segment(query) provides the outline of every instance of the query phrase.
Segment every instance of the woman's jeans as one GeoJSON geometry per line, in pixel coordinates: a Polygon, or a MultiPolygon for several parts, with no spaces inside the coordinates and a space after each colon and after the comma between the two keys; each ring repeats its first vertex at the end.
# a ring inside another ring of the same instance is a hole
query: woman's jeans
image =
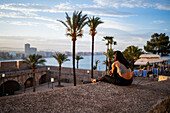
{"type": "Polygon", "coordinates": [[[128,80],[118,75],[116,76],[112,76],[106,75],[96,80],[99,81],[107,82],[111,83],[122,86],[126,86],[130,85],[133,81],[133,76],[132,78],[128,80]]]}

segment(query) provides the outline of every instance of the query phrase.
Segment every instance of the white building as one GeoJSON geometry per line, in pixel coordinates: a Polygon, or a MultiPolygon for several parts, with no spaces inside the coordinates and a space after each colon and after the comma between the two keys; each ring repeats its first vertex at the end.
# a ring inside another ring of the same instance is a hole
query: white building
{"type": "Polygon", "coordinates": [[[37,48],[30,48],[30,44],[26,43],[28,44],[25,44],[25,56],[27,57],[32,54],[37,54],[37,48]]]}

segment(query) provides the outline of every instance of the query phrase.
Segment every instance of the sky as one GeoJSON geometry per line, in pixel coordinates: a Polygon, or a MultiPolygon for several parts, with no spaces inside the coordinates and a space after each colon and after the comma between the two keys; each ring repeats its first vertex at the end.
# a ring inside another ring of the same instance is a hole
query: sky
{"type": "MultiPolygon", "coordinates": [[[[113,46],[114,50],[124,51],[128,46],[133,45],[137,46],[142,49],[150,39],[153,33],[166,33],[166,35],[170,36],[170,0],[0,0],[0,50],[4,50],[8,49],[15,50],[24,51],[24,44],[29,43],[31,44],[31,47],[36,47],[38,51],[55,51],[57,52],[72,51],[72,44],[71,37],[66,37],[66,27],[62,24],[55,20],[66,20],[65,16],[65,12],[67,12],[71,18],[74,11],[81,11],[89,17],[95,16],[96,17],[100,17],[104,23],[99,25],[96,30],[97,30],[97,34],[95,36],[95,52],[102,52],[106,51],[106,42],[102,40],[104,36],[113,36],[115,41],[117,42],[117,45],[113,46]]],[[[83,38],[77,38],[76,45],[76,52],[91,52],[91,43],[92,39],[89,33],[89,27],[85,26],[83,29],[83,38]]]]}

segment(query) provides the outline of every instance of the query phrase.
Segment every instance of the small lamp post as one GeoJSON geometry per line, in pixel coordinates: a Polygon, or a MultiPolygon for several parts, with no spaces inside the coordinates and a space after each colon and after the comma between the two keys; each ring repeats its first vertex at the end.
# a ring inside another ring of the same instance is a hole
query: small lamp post
{"type": "Polygon", "coordinates": [[[52,88],[53,89],[54,78],[51,78],[52,88]]]}
{"type": "Polygon", "coordinates": [[[4,80],[6,75],[4,74],[2,74],[3,84],[3,90],[2,95],[4,95],[4,80]]]}
{"type": "Polygon", "coordinates": [[[49,88],[50,76],[49,78],[50,67],[47,68],[48,72],[48,88],[49,88]]]}

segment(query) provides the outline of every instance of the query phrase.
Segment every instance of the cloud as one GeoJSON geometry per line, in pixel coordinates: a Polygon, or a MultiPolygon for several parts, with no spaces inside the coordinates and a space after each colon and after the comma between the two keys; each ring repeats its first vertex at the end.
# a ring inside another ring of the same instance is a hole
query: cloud
{"type": "Polygon", "coordinates": [[[152,22],[152,23],[159,24],[164,23],[166,22],[161,20],[157,20],[152,22]]]}
{"type": "Polygon", "coordinates": [[[115,1],[111,0],[94,0],[94,2],[102,6],[107,6],[117,8],[126,7],[130,8],[139,7],[145,8],[143,7],[150,7],[154,6],[150,3],[146,2],[146,0],[113,0],[115,1]]]}
{"type": "Polygon", "coordinates": [[[122,51],[126,49],[128,46],[132,45],[137,46],[142,49],[143,49],[144,45],[146,45],[147,39],[146,39],[141,36],[134,36],[129,34],[128,33],[126,37],[130,37],[128,39],[124,39],[124,35],[123,37],[121,36],[120,35],[118,39],[116,39],[117,42],[116,49],[118,49],[122,51]]]}
{"type": "Polygon", "coordinates": [[[112,19],[106,18],[108,19],[104,18],[102,19],[104,23],[99,26],[99,28],[108,28],[115,29],[123,31],[131,31],[135,30],[134,26],[130,24],[123,23],[116,21],[112,19]]]}
{"type": "Polygon", "coordinates": [[[73,9],[69,6],[69,3],[62,3],[58,5],[54,6],[53,7],[44,5],[36,4],[20,4],[10,3],[12,4],[8,4],[0,5],[0,9],[12,10],[14,11],[29,12],[48,12],[52,13],[65,12],[65,11],[69,12],[71,10],[69,9],[73,9]]]}
{"type": "Polygon", "coordinates": [[[31,26],[36,26],[41,24],[36,22],[31,22],[17,21],[2,21],[1,19],[0,23],[5,23],[17,25],[31,26]]]}
{"type": "Polygon", "coordinates": [[[69,10],[73,9],[73,5],[72,8],[69,2],[65,2],[67,3],[62,3],[58,5],[54,6],[59,9],[62,9],[67,10],[65,9],[69,10]]]}
{"type": "Polygon", "coordinates": [[[0,12],[0,18],[28,18],[40,20],[46,21],[50,22],[57,23],[56,20],[56,19],[45,17],[40,16],[36,14],[27,12],[28,13],[18,12],[0,12]]]}
{"type": "Polygon", "coordinates": [[[65,27],[64,26],[60,26],[55,24],[44,24],[45,26],[49,28],[57,31],[60,30],[65,30],[65,27]]]}
{"type": "Polygon", "coordinates": [[[0,23],[11,24],[21,26],[43,26],[47,27],[56,31],[61,30],[65,30],[65,27],[60,25],[58,22],[58,24],[54,24],[42,23],[36,22],[22,21],[8,21],[0,20],[0,23]]]}
{"type": "Polygon", "coordinates": [[[98,5],[81,4],[71,5],[71,4],[67,2],[68,3],[62,3],[58,5],[53,6],[49,6],[37,4],[14,4],[16,3],[8,4],[0,5],[0,9],[4,9],[14,11],[19,11],[25,14],[25,13],[29,13],[33,14],[33,12],[41,12],[58,13],[73,12],[75,10],[83,10],[83,13],[86,13],[90,15],[108,16],[117,17],[124,17],[135,16],[131,14],[130,13],[117,11],[112,9],[113,10],[109,9],[109,10],[105,8],[98,5]]]}
{"type": "Polygon", "coordinates": [[[157,3],[156,6],[157,9],[164,10],[170,10],[170,4],[163,4],[157,3]]]}
{"type": "MultiPolygon", "coordinates": [[[[0,18],[5,18],[3,17],[8,18],[23,18],[27,19],[29,18],[39,20],[51,22],[56,24],[50,24],[44,23],[42,24],[49,28],[51,28],[55,30],[57,30],[62,28],[64,27],[60,25],[59,22],[58,22],[54,19],[52,18],[42,17],[38,15],[31,13],[27,13],[27,14],[20,12],[15,13],[17,12],[0,12],[0,18]]],[[[34,26],[41,25],[40,23],[34,22],[30,22],[26,21],[28,22],[20,21],[6,21],[6,22],[4,21],[0,21],[1,23],[5,23],[19,25],[25,25],[34,26]]]]}
{"type": "Polygon", "coordinates": [[[94,4],[95,5],[83,4],[76,4],[77,7],[82,8],[104,8],[102,6],[94,4]]]}
{"type": "Polygon", "coordinates": [[[83,10],[83,12],[89,15],[93,15],[102,16],[115,17],[125,17],[136,16],[134,15],[129,13],[125,13],[114,11],[109,11],[108,13],[106,9],[98,10],[100,9],[95,10],[97,9],[93,10],[83,10]]]}
{"type": "Polygon", "coordinates": [[[131,8],[139,7],[140,8],[153,8],[163,10],[170,10],[170,4],[169,2],[161,1],[157,1],[141,0],[93,0],[94,2],[101,6],[105,6],[109,7],[120,8],[124,7],[131,8]]]}
{"type": "Polygon", "coordinates": [[[169,31],[169,29],[164,29],[164,31],[169,31]]]}
{"type": "Polygon", "coordinates": [[[106,7],[100,6],[101,5],[96,5],[82,4],[76,4],[77,7],[75,7],[79,10],[83,10],[83,13],[85,13],[89,15],[105,16],[112,17],[125,17],[136,16],[132,14],[127,12],[121,11],[117,11],[117,10],[106,7]]]}
{"type": "Polygon", "coordinates": [[[6,17],[13,18],[28,18],[35,17],[38,15],[31,13],[27,13],[26,15],[26,13],[12,12],[0,12],[0,18],[6,17]]]}

